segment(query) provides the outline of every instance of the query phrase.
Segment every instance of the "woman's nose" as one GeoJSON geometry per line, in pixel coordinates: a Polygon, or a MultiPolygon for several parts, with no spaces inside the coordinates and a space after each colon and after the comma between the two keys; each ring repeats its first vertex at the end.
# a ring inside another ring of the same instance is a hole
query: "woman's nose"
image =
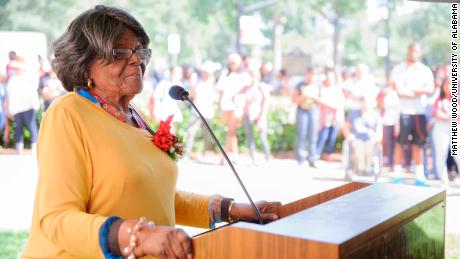
{"type": "Polygon", "coordinates": [[[129,63],[131,65],[140,65],[142,63],[142,59],[140,57],[137,53],[133,53],[132,57],[130,58],[129,63]]]}

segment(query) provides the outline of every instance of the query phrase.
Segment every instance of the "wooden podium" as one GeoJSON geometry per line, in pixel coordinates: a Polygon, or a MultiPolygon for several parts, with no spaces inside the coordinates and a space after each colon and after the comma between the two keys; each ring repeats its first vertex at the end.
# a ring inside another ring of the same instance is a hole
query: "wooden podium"
{"type": "Polygon", "coordinates": [[[445,191],[439,189],[382,183],[369,184],[354,182],[284,205],[279,210],[280,220],[263,225],[241,222],[230,224],[194,237],[193,242],[196,259],[231,258],[281,258],[285,259],[306,258],[417,258],[444,258],[445,228],[445,191]]]}

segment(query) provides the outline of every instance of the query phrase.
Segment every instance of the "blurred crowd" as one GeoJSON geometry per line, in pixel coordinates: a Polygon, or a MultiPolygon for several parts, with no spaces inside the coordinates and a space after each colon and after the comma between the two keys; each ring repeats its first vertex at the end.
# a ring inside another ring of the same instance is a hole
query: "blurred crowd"
{"type": "MultiPolygon", "coordinates": [[[[272,65],[249,57],[232,54],[228,56],[224,66],[212,61],[206,61],[198,67],[174,66],[165,71],[148,71],[145,75],[143,92],[133,100],[134,104],[149,120],[156,121],[165,120],[170,114],[174,114],[173,124],[184,123],[188,124],[185,143],[186,156],[193,158],[193,147],[199,131],[203,130],[205,145],[204,152],[210,148],[210,143],[201,121],[193,112],[187,117],[183,115],[181,104],[169,97],[168,92],[171,86],[180,85],[189,91],[190,97],[207,120],[218,118],[226,125],[225,149],[233,160],[237,160],[239,151],[237,130],[242,126],[245,130],[249,153],[253,161],[257,160],[256,141],[258,137],[266,162],[272,157],[267,135],[270,128],[269,112],[276,112],[272,107],[274,98],[283,97],[289,101],[286,105],[292,108],[292,120],[296,127],[296,139],[295,158],[300,165],[307,164],[312,167],[318,166],[317,160],[332,161],[337,150],[336,142],[339,136],[343,141],[341,147],[342,161],[349,177],[356,175],[371,175],[380,173],[383,168],[396,174],[395,182],[400,181],[399,174],[406,171],[415,173],[418,185],[426,185],[426,179],[437,179],[446,184],[457,175],[458,158],[450,157],[449,146],[451,97],[450,69],[448,65],[430,69],[421,62],[421,48],[417,43],[408,47],[406,59],[394,67],[385,85],[377,85],[375,77],[366,64],[360,64],[353,68],[345,67],[338,72],[331,68],[308,67],[303,76],[290,75],[286,70],[274,71],[272,65]]],[[[36,119],[38,110],[46,110],[55,98],[66,92],[49,65],[49,61],[39,57],[35,65],[27,64],[11,50],[8,65],[0,74],[0,127],[3,137],[2,144],[6,145],[9,139],[10,122],[15,124],[15,147],[18,152],[22,152],[24,145],[23,129],[29,130],[32,149],[34,148],[38,132],[36,119]]]]}
{"type": "Polygon", "coordinates": [[[23,57],[17,55],[16,51],[10,51],[8,55],[9,60],[4,71],[0,71],[0,130],[2,137],[1,143],[6,147],[10,139],[10,132],[14,132],[15,147],[18,153],[22,153],[24,149],[24,129],[27,129],[29,136],[31,148],[35,149],[38,132],[37,116],[40,108],[45,109],[49,106],[53,99],[61,95],[65,92],[59,80],[51,69],[47,60],[39,56],[35,62],[26,62],[23,57]]]}

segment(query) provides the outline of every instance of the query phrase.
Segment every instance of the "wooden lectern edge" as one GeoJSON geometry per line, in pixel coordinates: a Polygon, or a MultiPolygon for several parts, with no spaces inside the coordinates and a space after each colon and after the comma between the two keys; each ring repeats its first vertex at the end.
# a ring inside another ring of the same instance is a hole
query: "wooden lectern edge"
{"type": "MultiPolygon", "coordinates": [[[[215,229],[196,235],[192,239],[195,250],[198,251],[198,258],[206,258],[206,255],[212,250],[214,255],[221,252],[218,248],[220,246],[215,243],[219,240],[225,239],[226,236],[235,235],[250,239],[251,235],[261,235],[270,240],[278,242],[284,242],[288,240],[299,245],[305,246],[309,247],[308,252],[319,256],[322,252],[321,246],[332,255],[338,255],[339,251],[332,244],[318,240],[307,240],[286,235],[276,234],[264,231],[262,225],[260,225],[260,230],[257,223],[241,222],[234,223],[225,225],[215,229]],[[210,245],[215,248],[205,247],[210,245]]],[[[298,212],[312,207],[368,186],[371,184],[360,182],[351,182],[310,196],[281,206],[278,211],[280,219],[298,212]]],[[[222,257],[226,256],[221,254],[222,257]]]]}
{"type": "MultiPolygon", "coordinates": [[[[339,254],[344,254],[350,252],[352,248],[360,247],[374,237],[411,220],[425,211],[440,203],[445,202],[446,193],[445,190],[438,193],[427,200],[391,218],[382,224],[368,230],[357,236],[346,241],[340,245],[319,240],[308,240],[292,236],[264,231],[263,225],[259,225],[245,222],[238,222],[226,225],[215,230],[209,231],[193,237],[193,244],[199,258],[208,258],[208,255],[219,255],[214,258],[235,258],[247,253],[251,249],[249,243],[256,247],[255,241],[250,241],[257,237],[262,238],[265,243],[275,247],[276,255],[272,258],[338,258],[339,254]],[[222,248],[228,244],[232,244],[231,255],[225,254],[227,250],[222,248]],[[296,253],[285,251],[280,244],[296,249],[296,253]],[[296,257],[300,253],[302,257],[296,257]]],[[[281,218],[291,215],[295,213],[363,188],[370,185],[366,183],[352,182],[300,200],[289,203],[280,207],[281,218]]],[[[265,251],[259,249],[257,253],[249,252],[249,254],[256,257],[250,258],[265,258],[267,255],[260,257],[265,251]]]]}
{"type": "Polygon", "coordinates": [[[349,248],[359,246],[359,244],[363,244],[370,241],[370,237],[379,235],[393,228],[398,226],[403,225],[413,220],[418,216],[422,214],[438,204],[445,203],[446,195],[446,191],[442,189],[442,191],[425,201],[420,203],[413,207],[397,215],[381,224],[376,226],[347,241],[343,243],[340,249],[342,254],[345,251],[350,251],[349,248]]]}
{"type": "MultiPolygon", "coordinates": [[[[333,199],[337,198],[346,194],[360,189],[366,187],[370,185],[369,183],[361,182],[352,182],[318,193],[283,205],[279,207],[277,212],[280,216],[280,219],[293,214],[300,211],[307,209],[333,199]]],[[[212,232],[221,230],[242,222],[235,222],[213,229],[211,229],[199,234],[192,237],[194,238],[199,238],[212,232]]],[[[243,223],[250,224],[254,224],[259,225],[255,223],[245,222],[243,223]]]]}
{"type": "Polygon", "coordinates": [[[263,231],[263,226],[257,223],[237,222],[194,237],[192,240],[195,253],[195,258],[199,259],[204,258],[305,258],[338,258],[340,250],[336,244],[313,240],[308,240],[291,236],[267,232],[263,231]],[[256,227],[260,225],[261,229],[249,228],[241,227],[248,224],[256,227]],[[259,241],[271,248],[260,247],[259,241]],[[272,251],[267,254],[267,250],[272,251]]]}
{"type": "Polygon", "coordinates": [[[370,185],[369,183],[359,182],[352,182],[315,194],[287,204],[283,205],[278,209],[278,212],[280,219],[298,212],[315,206],[344,195],[355,191],[361,189],[370,185]]]}
{"type": "MultiPolygon", "coordinates": [[[[351,182],[319,193],[318,193],[283,205],[279,207],[277,212],[280,216],[280,219],[298,212],[312,207],[333,199],[337,198],[346,194],[360,189],[366,187],[370,185],[369,183],[361,182],[351,182]]],[[[241,222],[235,222],[233,223],[224,225],[215,229],[211,229],[202,233],[193,236],[193,238],[199,238],[215,231],[219,231],[229,227],[233,226],[238,223],[243,223],[241,222]]],[[[255,223],[243,222],[246,224],[257,224],[255,223]]]]}

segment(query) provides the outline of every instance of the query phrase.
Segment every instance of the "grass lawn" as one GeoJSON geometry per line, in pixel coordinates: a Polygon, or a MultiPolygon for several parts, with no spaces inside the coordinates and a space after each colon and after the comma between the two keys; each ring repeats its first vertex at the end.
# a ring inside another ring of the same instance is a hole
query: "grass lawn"
{"type": "MultiPolygon", "coordinates": [[[[0,259],[17,259],[24,246],[28,236],[27,232],[0,232],[0,259]]],[[[446,259],[460,259],[460,235],[448,234],[446,236],[446,259]]]]}
{"type": "Polygon", "coordinates": [[[5,259],[17,259],[24,246],[28,237],[28,232],[4,232],[0,231],[0,258],[5,259]]]}
{"type": "Polygon", "coordinates": [[[446,258],[449,259],[460,259],[460,234],[447,234],[446,237],[446,258]]]}

